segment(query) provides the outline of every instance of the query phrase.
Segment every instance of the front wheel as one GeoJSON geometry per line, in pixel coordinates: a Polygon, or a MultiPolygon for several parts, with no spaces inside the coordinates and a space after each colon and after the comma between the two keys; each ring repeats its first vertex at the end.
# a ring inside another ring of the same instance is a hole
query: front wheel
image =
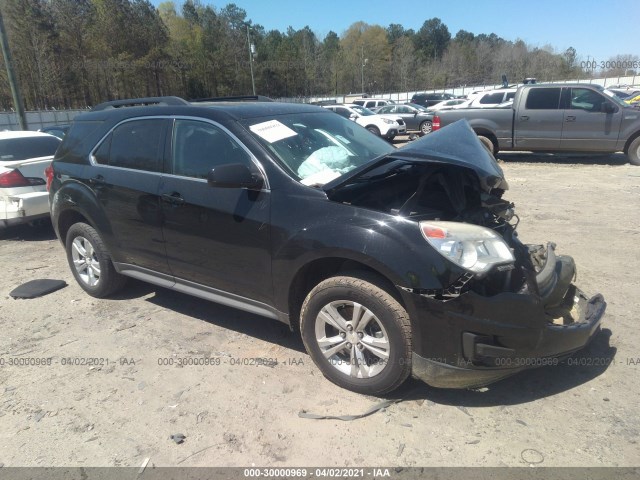
{"type": "Polygon", "coordinates": [[[482,135],[478,135],[478,138],[485,148],[494,156],[498,153],[498,151],[494,143],[491,139],[487,137],[482,135]]]}
{"type": "Polygon", "coordinates": [[[432,132],[432,122],[430,121],[425,120],[420,124],[419,128],[421,135],[426,135],[432,132]]]}
{"type": "Polygon", "coordinates": [[[373,134],[377,136],[381,136],[381,133],[379,129],[375,126],[369,126],[365,128],[373,134]]]}
{"type": "Polygon", "coordinates": [[[635,140],[631,142],[627,153],[629,160],[632,165],[640,166],[640,136],[635,139],[635,140]]]}
{"type": "Polygon", "coordinates": [[[68,262],[75,278],[79,285],[90,295],[97,298],[104,298],[123,288],[127,278],[116,272],[110,257],[99,235],[93,227],[84,223],[75,223],[69,230],[66,237],[66,250],[68,262]]]}
{"type": "Polygon", "coordinates": [[[373,283],[356,277],[338,276],[323,281],[310,292],[304,301],[301,312],[301,328],[303,341],[309,354],[317,366],[330,381],[344,388],[367,395],[380,395],[396,389],[405,381],[411,371],[411,328],[407,312],[388,292],[373,283]]]}

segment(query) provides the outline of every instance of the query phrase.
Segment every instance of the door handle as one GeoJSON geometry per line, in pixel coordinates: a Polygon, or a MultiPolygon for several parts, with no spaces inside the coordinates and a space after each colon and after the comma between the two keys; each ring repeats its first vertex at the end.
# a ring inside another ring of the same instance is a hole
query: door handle
{"type": "Polygon", "coordinates": [[[173,192],[171,193],[165,193],[161,195],[162,199],[167,202],[174,205],[181,205],[185,203],[185,201],[183,197],[177,192],[173,192]]]}
{"type": "Polygon", "coordinates": [[[529,116],[522,116],[519,118],[523,121],[525,121],[529,120],[529,116]]]}
{"type": "Polygon", "coordinates": [[[566,119],[567,122],[574,122],[576,120],[576,116],[567,116],[566,119]]]}
{"type": "Polygon", "coordinates": [[[101,185],[105,184],[105,181],[103,176],[102,175],[98,175],[94,177],[93,177],[88,180],[90,184],[95,185],[101,185]]]}

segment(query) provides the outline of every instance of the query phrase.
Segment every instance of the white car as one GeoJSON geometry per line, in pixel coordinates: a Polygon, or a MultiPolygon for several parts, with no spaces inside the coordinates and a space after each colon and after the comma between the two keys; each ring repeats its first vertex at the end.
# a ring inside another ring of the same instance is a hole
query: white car
{"type": "Polygon", "coordinates": [[[492,108],[497,106],[514,98],[517,90],[516,88],[505,88],[501,89],[498,89],[479,92],[469,95],[469,100],[466,102],[452,107],[453,109],[464,108],[492,108]]]}
{"type": "Polygon", "coordinates": [[[369,110],[358,105],[348,104],[332,104],[322,106],[331,110],[344,117],[354,121],[376,135],[383,137],[390,141],[398,135],[402,135],[406,134],[406,125],[403,119],[393,114],[383,115],[376,114],[369,110]]]}
{"type": "Polygon", "coordinates": [[[445,100],[429,107],[427,107],[427,111],[431,112],[436,111],[443,109],[448,109],[467,102],[469,101],[466,99],[448,99],[450,100],[445,100]]]}
{"type": "Polygon", "coordinates": [[[49,205],[45,169],[50,165],[52,158],[61,142],[59,138],[45,133],[25,131],[5,131],[0,133],[0,228],[29,222],[49,216],[49,205]]]}

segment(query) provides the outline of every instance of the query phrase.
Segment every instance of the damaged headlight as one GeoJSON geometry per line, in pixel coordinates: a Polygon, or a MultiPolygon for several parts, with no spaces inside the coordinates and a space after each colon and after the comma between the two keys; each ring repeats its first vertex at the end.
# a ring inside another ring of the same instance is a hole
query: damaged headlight
{"type": "Polygon", "coordinates": [[[452,222],[436,222],[420,222],[420,228],[425,239],[443,256],[454,263],[474,273],[484,273],[490,270],[494,265],[510,263],[514,262],[514,256],[505,241],[495,232],[489,229],[475,225],[452,222]]]}

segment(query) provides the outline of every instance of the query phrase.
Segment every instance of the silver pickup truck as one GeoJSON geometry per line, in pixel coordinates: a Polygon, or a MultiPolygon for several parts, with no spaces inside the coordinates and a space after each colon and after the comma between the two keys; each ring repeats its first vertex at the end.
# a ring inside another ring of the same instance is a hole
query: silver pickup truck
{"type": "Polygon", "coordinates": [[[474,108],[440,111],[433,121],[433,131],[461,119],[466,119],[484,144],[496,155],[499,151],[572,152],[604,153],[623,151],[628,157],[631,164],[640,165],[640,109],[626,104],[611,92],[597,85],[583,84],[535,84],[521,86],[517,92],[512,106],[501,108],[474,108]]]}

